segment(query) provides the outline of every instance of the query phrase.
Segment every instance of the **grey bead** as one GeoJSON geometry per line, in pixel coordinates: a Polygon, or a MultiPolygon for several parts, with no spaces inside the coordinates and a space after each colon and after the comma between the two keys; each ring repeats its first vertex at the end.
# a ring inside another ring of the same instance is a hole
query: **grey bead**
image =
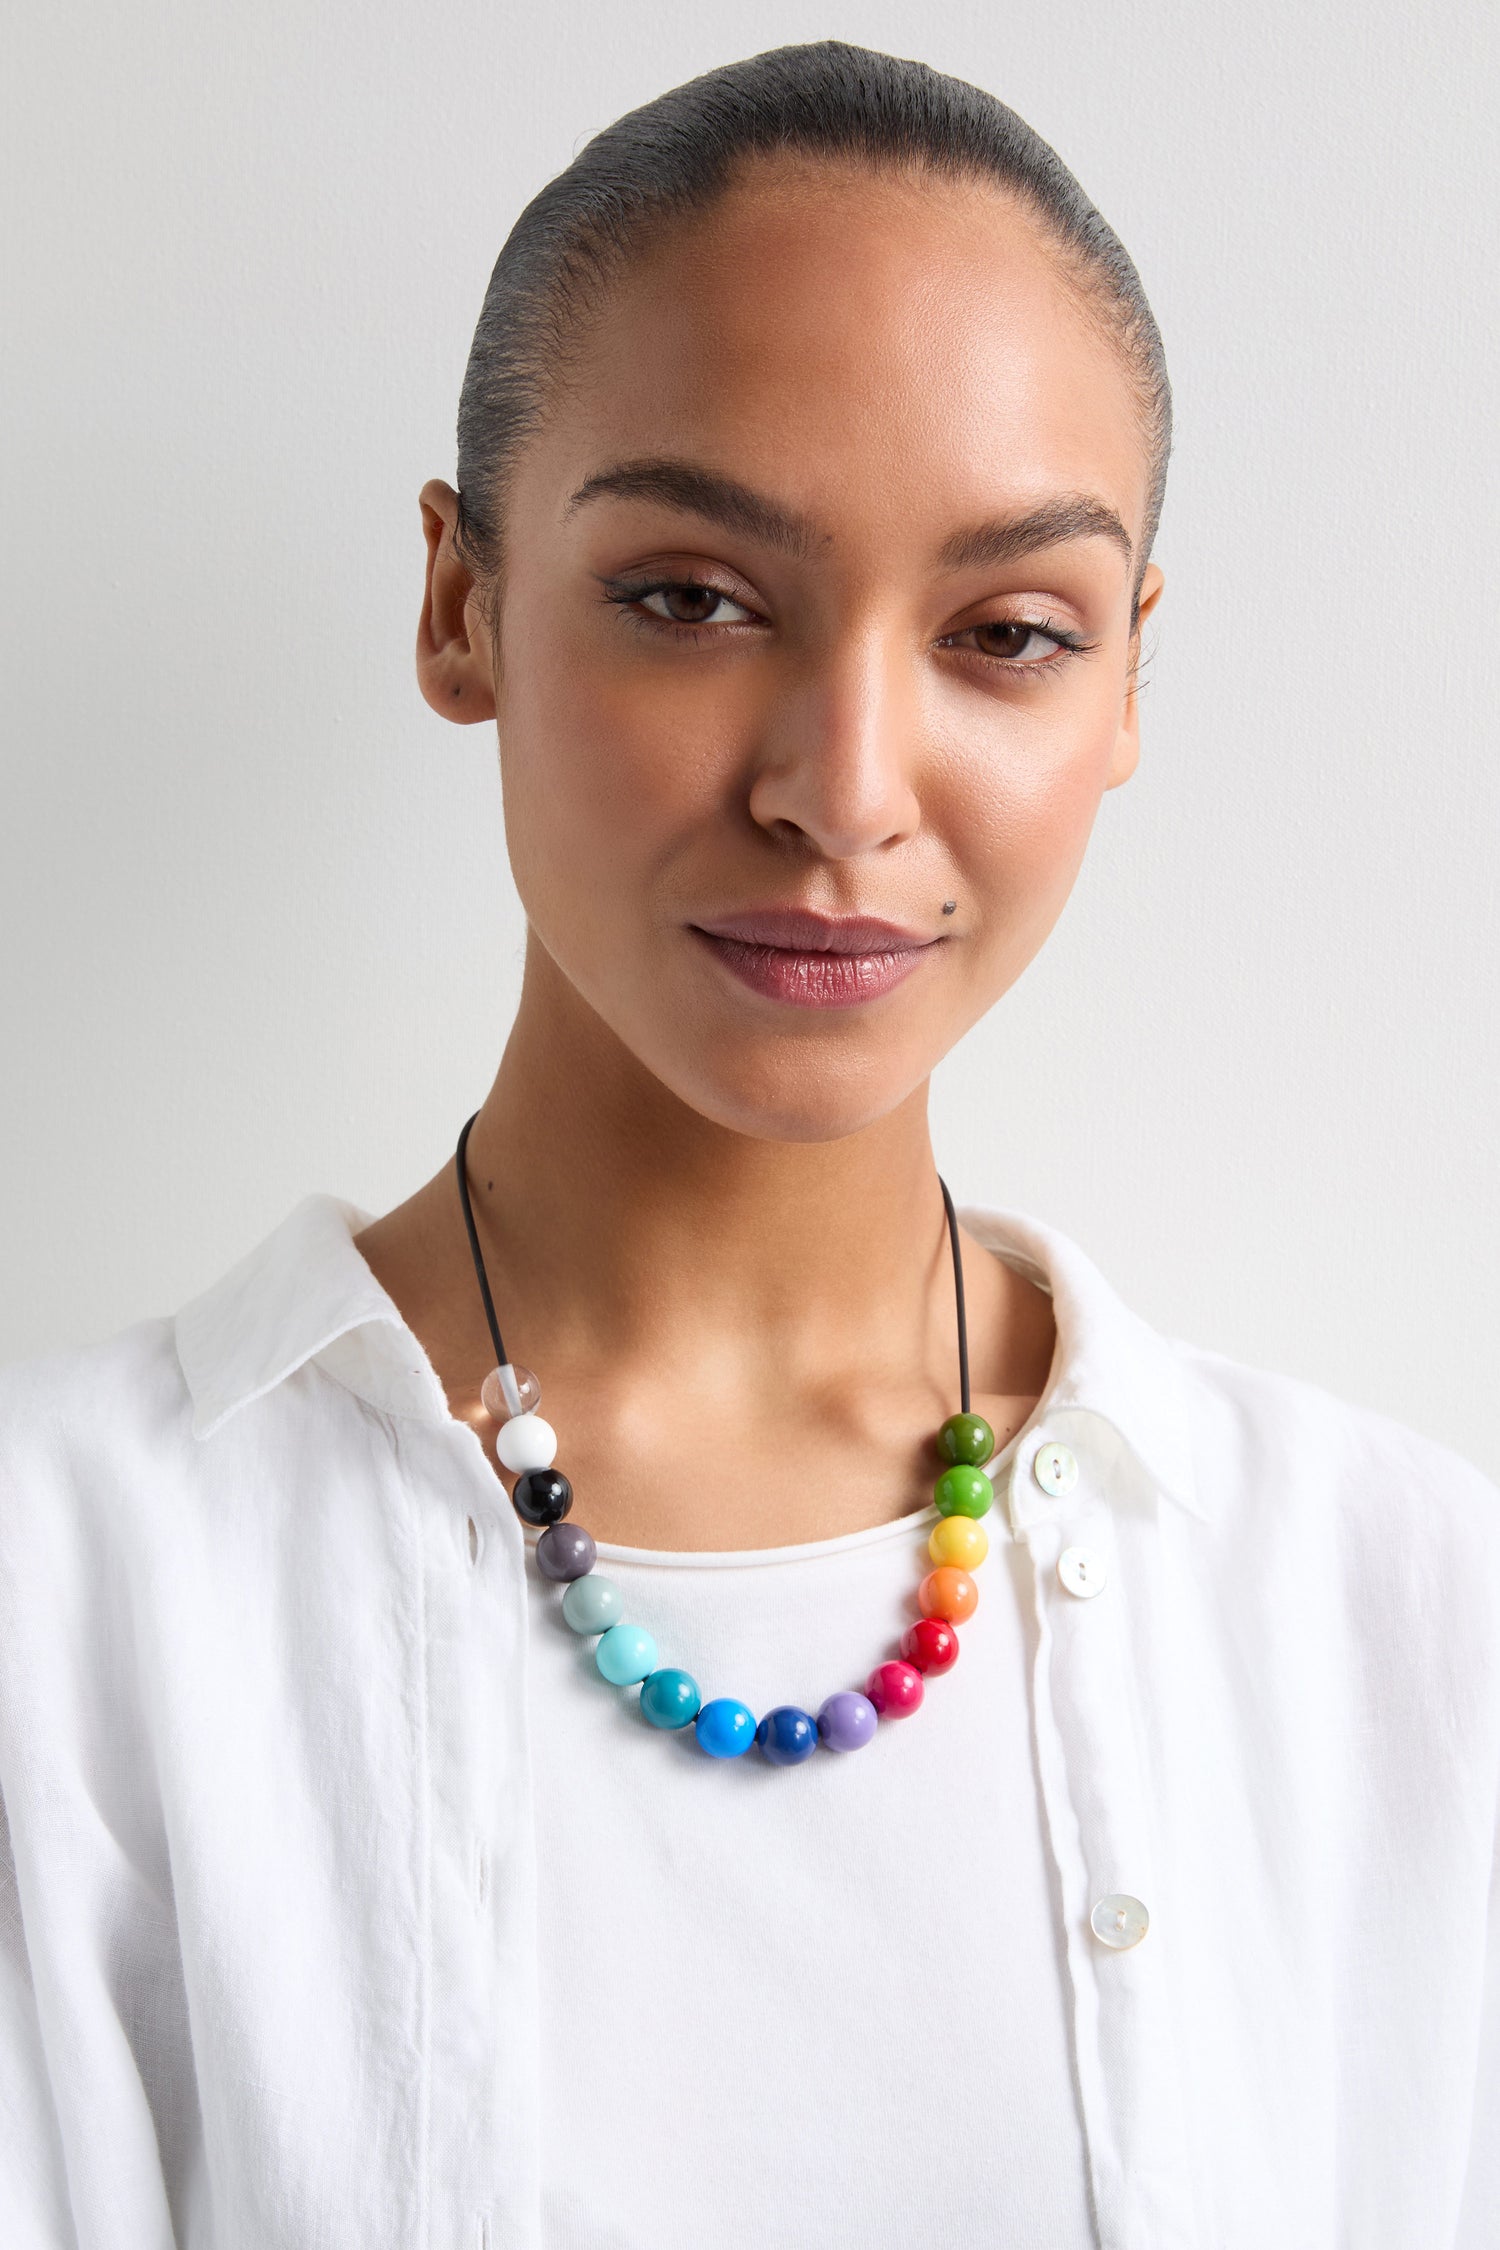
{"type": "Polygon", "coordinates": [[[555,1581],[572,1581],[584,1576],[593,1569],[596,1559],[596,1547],[592,1536],[580,1525],[559,1520],[544,1531],[536,1544],[536,1561],[541,1574],[555,1581]]]}

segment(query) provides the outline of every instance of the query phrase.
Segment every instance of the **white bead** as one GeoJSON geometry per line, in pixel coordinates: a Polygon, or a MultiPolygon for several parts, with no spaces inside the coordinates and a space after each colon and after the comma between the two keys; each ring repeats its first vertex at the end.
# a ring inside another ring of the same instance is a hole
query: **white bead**
{"type": "Polygon", "coordinates": [[[502,1424],[495,1439],[497,1456],[504,1467],[518,1474],[551,1467],[556,1457],[557,1443],[555,1431],[545,1419],[534,1413],[525,1413],[502,1424]]]}

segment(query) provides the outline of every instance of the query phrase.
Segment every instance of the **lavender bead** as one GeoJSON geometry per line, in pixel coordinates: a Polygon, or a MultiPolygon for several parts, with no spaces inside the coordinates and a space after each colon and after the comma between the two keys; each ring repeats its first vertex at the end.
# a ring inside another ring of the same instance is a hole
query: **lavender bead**
{"type": "Polygon", "coordinates": [[[560,1520],[546,1529],[536,1543],[535,1556],[538,1568],[545,1577],[555,1581],[571,1581],[581,1578],[593,1569],[596,1559],[596,1546],[593,1537],[580,1525],[560,1520]]]}
{"type": "Polygon", "coordinates": [[[855,1691],[837,1691],[825,1699],[817,1714],[818,1735],[823,1748],[836,1751],[850,1751],[866,1745],[878,1730],[878,1714],[867,1696],[855,1691]]]}

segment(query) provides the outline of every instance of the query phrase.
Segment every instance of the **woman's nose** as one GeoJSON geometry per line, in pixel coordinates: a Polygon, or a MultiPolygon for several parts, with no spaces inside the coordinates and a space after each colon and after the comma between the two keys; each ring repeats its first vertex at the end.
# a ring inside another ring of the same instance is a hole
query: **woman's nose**
{"type": "Polygon", "coordinates": [[[796,682],[782,681],[748,797],[751,816],[761,827],[788,840],[800,838],[821,857],[843,860],[879,851],[912,836],[920,825],[920,808],[914,785],[918,739],[918,709],[911,667],[872,632],[817,659],[808,657],[796,682]]]}

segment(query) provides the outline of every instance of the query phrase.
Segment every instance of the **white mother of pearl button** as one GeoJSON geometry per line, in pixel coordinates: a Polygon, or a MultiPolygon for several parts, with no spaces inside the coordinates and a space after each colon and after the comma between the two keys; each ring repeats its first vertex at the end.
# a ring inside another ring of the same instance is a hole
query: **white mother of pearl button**
{"type": "Polygon", "coordinates": [[[1091,1929],[1100,1942],[1112,1950],[1127,1950],[1141,1941],[1149,1926],[1149,1915],[1141,1901],[1127,1894],[1111,1894],[1098,1901],[1090,1912],[1091,1929]]]}
{"type": "Polygon", "coordinates": [[[496,1454],[504,1467],[518,1474],[551,1467],[556,1457],[557,1439],[552,1426],[537,1413],[524,1413],[503,1423],[496,1436],[496,1454]]]}
{"type": "Polygon", "coordinates": [[[1033,1474],[1039,1487],[1052,1498],[1064,1497],[1077,1485],[1079,1471],[1076,1458],[1068,1448],[1056,1443],[1046,1443],[1038,1449],[1033,1462],[1033,1474]]]}
{"type": "Polygon", "coordinates": [[[1070,1546],[1062,1551],[1057,1566],[1059,1580],[1069,1593],[1081,1599],[1091,1598],[1103,1590],[1108,1578],[1108,1567],[1104,1555],[1098,1550],[1077,1546],[1070,1546]]]}

